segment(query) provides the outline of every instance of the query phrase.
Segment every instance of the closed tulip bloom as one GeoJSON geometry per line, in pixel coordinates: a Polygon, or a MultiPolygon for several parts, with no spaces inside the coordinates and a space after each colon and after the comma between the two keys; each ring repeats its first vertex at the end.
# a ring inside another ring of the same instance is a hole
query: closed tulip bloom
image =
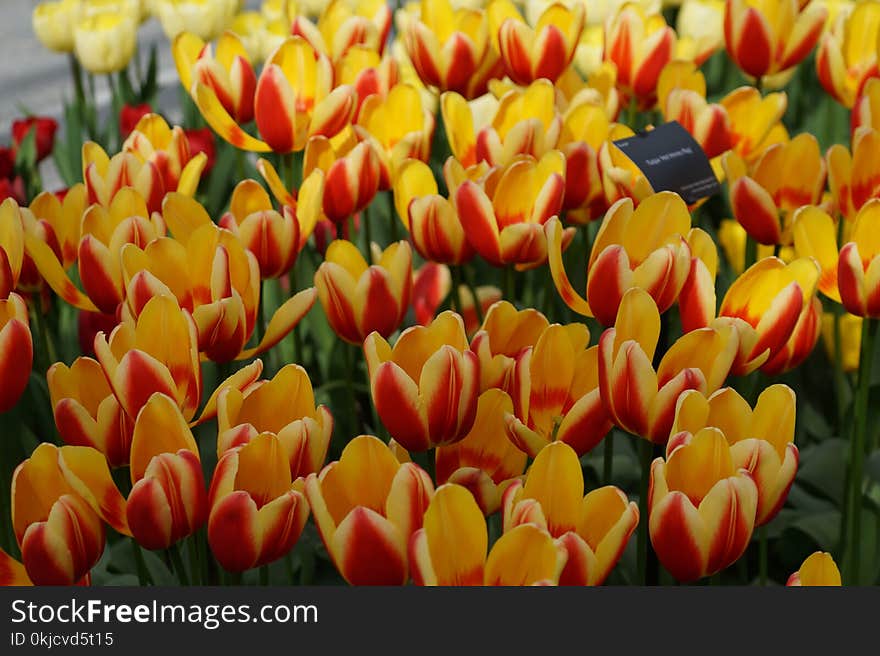
{"type": "Polygon", "coordinates": [[[830,553],[818,551],[806,558],[799,569],[790,576],[786,584],[791,587],[810,586],[836,587],[842,585],[840,572],[830,553]]]}
{"type": "Polygon", "coordinates": [[[695,138],[710,160],[731,149],[733,140],[729,115],[723,105],[707,102],[706,97],[705,80],[693,62],[686,62],[676,60],[664,67],[657,85],[658,104],[666,121],[677,121],[695,138]],[[689,83],[691,75],[696,82],[693,86],[689,83]],[[680,79],[681,74],[685,71],[685,79],[680,79]]]}
{"type": "Polygon", "coordinates": [[[53,364],[47,372],[47,379],[56,427],[63,440],[70,445],[91,447],[101,452],[112,467],[125,466],[129,461],[133,425],[133,421],[125,414],[106,379],[99,363],[92,358],[80,357],[75,360],[70,367],[61,362],[53,364]]]}
{"type": "Polygon", "coordinates": [[[722,432],[715,428],[704,428],[694,435],[688,434],[672,443],[665,459],[659,457],[652,462],[649,495],[649,527],[651,542],[660,561],[673,577],[682,582],[690,582],[722,570],[740,558],[747,548],[753,532],[758,501],[758,489],[751,475],[745,469],[737,469],[729,446],[722,432]]]}
{"type": "Polygon", "coordinates": [[[857,99],[852,109],[851,118],[851,132],[854,137],[859,127],[864,127],[871,128],[875,130],[880,129],[880,81],[872,77],[866,80],[857,99]]]}
{"type": "Polygon", "coordinates": [[[437,181],[429,166],[420,160],[408,159],[398,169],[394,184],[394,199],[399,217],[409,231],[416,251],[428,261],[454,265],[461,264],[471,259],[474,253],[459,218],[454,201],[439,195],[437,181]]]}
{"type": "Polygon", "coordinates": [[[563,207],[566,211],[566,220],[573,223],[584,224],[601,217],[607,209],[599,166],[598,152],[608,137],[611,126],[605,109],[597,100],[585,99],[579,102],[574,102],[565,110],[558,147],[566,157],[566,186],[563,207]]]}
{"type": "Polygon", "coordinates": [[[7,297],[0,300],[0,379],[3,383],[0,393],[0,412],[5,412],[14,407],[26,389],[33,364],[33,342],[29,322],[28,308],[24,300],[17,293],[10,293],[7,297]]]}
{"type": "Polygon", "coordinates": [[[488,550],[488,534],[485,520],[474,498],[465,488],[455,484],[439,486],[425,513],[424,527],[415,532],[410,541],[409,549],[413,580],[419,586],[491,586],[556,585],[566,561],[566,553],[545,530],[531,524],[519,525],[503,535],[488,550]]]}
{"type": "MultiPolygon", "coordinates": [[[[880,149],[880,132],[866,125],[855,130],[852,140],[852,152],[844,144],[833,144],[826,153],[826,159],[828,174],[828,183],[837,211],[851,223],[865,204],[872,199],[880,196],[880,158],[876,155],[880,149]]],[[[876,87],[871,81],[868,85],[880,91],[880,80],[876,87]]]]}
{"type": "Polygon", "coordinates": [[[656,306],[648,293],[640,288],[633,288],[624,295],[614,328],[606,329],[599,341],[599,382],[601,399],[614,423],[633,434],[658,444],[666,444],[673,421],[677,399],[685,390],[694,389],[709,394],[718,389],[727,377],[738,351],[739,341],[736,331],[728,325],[693,330],[680,337],[663,356],[656,371],[652,364],[660,331],[660,318],[656,306]]]}
{"type": "Polygon", "coordinates": [[[393,348],[377,333],[371,333],[364,342],[364,350],[370,374],[372,397],[379,416],[393,438],[408,451],[423,451],[436,446],[451,444],[463,439],[471,429],[475,420],[479,390],[479,360],[469,348],[462,318],[448,310],[427,326],[413,326],[403,331],[393,348]]]}
{"type": "Polygon", "coordinates": [[[403,241],[392,244],[383,251],[375,264],[369,266],[352,242],[337,239],[328,246],[325,258],[315,275],[315,284],[322,307],[332,328],[340,338],[354,344],[361,344],[367,335],[375,331],[384,337],[390,336],[402,323],[410,303],[412,280],[412,254],[408,243],[403,241]]]}
{"type": "Polygon", "coordinates": [[[271,433],[262,433],[247,443],[228,451],[219,461],[214,472],[209,495],[208,540],[212,552],[221,566],[228,571],[238,572],[270,563],[287,554],[297,542],[308,517],[308,505],[299,485],[294,487],[291,478],[287,451],[277,436],[271,433]]]}
{"type": "Polygon", "coordinates": [[[790,244],[790,227],[793,211],[805,205],[818,204],[825,188],[826,168],[815,137],[805,132],[786,144],[776,144],[766,149],[748,175],[743,161],[735,154],[728,155],[723,162],[730,186],[731,205],[734,215],[753,239],[763,244],[790,244]]]}
{"type": "Polygon", "coordinates": [[[725,41],[728,55],[745,74],[758,79],[790,69],[805,59],[817,42],[824,26],[827,10],[823,3],[813,2],[804,7],[796,0],[728,0],[726,7],[724,22],[725,41]]]}
{"type": "Polygon", "coordinates": [[[62,201],[52,192],[42,192],[33,199],[28,207],[36,222],[40,223],[45,236],[44,241],[49,244],[58,244],[58,259],[63,269],[67,269],[75,263],[81,234],[82,217],[87,205],[86,188],[81,182],[69,188],[62,201]]]}
{"type": "Polygon", "coordinates": [[[830,29],[825,31],[819,42],[816,58],[816,67],[819,80],[826,91],[847,108],[852,108],[866,80],[877,75],[877,42],[880,25],[880,5],[873,2],[857,3],[848,15],[835,21],[830,29]]]}
{"type": "Polygon", "coordinates": [[[151,396],[138,414],[133,431],[130,466],[132,486],[126,505],[126,517],[131,534],[140,545],[148,549],[165,549],[198,530],[205,524],[208,509],[206,489],[197,445],[189,428],[175,401],[170,397],[158,393],[151,396]]]}
{"type": "Polygon", "coordinates": [[[505,535],[520,526],[532,524],[547,530],[567,553],[567,561],[559,579],[560,585],[601,585],[619,560],[628,541],[640,521],[637,504],[628,500],[621,490],[614,486],[605,486],[585,494],[583,474],[577,454],[567,444],[556,442],[545,447],[536,457],[525,478],[525,482],[515,481],[505,492],[502,505],[503,527],[505,535]]]}
{"type": "Polygon", "coordinates": [[[761,366],[761,371],[770,376],[780,375],[797,367],[807,359],[818,342],[821,332],[822,302],[817,296],[812,296],[805,304],[790,337],[778,353],[761,366]]]}
{"type": "Polygon", "coordinates": [[[811,258],[799,258],[788,264],[776,257],[768,257],[759,261],[735,280],[726,293],[719,310],[718,317],[712,324],[717,326],[730,325],[739,333],[739,350],[732,368],[732,375],[744,375],[756,369],[775,356],[785,345],[791,336],[805,307],[811,304],[820,272],[818,264],[811,258]]]}
{"type": "Polygon", "coordinates": [[[434,492],[433,485],[427,473],[413,463],[400,463],[389,447],[377,438],[364,435],[352,439],[343,450],[339,460],[329,464],[318,474],[309,474],[305,484],[305,493],[319,534],[338,571],[350,585],[403,585],[408,577],[407,545],[413,533],[422,527],[422,519],[434,492]]]}
{"type": "Polygon", "coordinates": [[[254,116],[254,95],[256,87],[256,78],[250,58],[240,38],[227,31],[218,39],[215,54],[212,45],[192,33],[184,32],[175,38],[172,44],[172,51],[179,77],[184,88],[197,99],[194,87],[196,83],[204,85],[203,96],[210,96],[212,92],[216,100],[236,124],[250,123],[254,116]]]}
{"type": "Polygon", "coordinates": [[[758,498],[755,526],[764,525],[776,516],[784,503],[797,472],[799,453],[794,443],[795,417],[795,392],[786,385],[776,384],[765,389],[759,396],[753,410],[746,401],[732,388],[724,388],[707,397],[695,391],[687,391],[679,398],[668,451],[674,450],[673,441],[684,439],[683,432],[695,435],[705,427],[714,427],[721,431],[730,446],[730,454],[734,467],[748,471],[757,486],[758,498]]]}
{"type": "Polygon", "coordinates": [[[578,3],[569,8],[562,4],[549,5],[538,18],[533,28],[525,22],[510,0],[493,0],[487,8],[491,33],[497,34],[498,46],[506,72],[515,83],[525,85],[542,78],[555,82],[572,61],[585,23],[585,7],[578,3]]]}
{"type": "MultiPolygon", "coordinates": [[[[354,46],[346,51],[342,58],[334,64],[335,84],[352,85],[357,93],[357,109],[354,117],[359,118],[364,101],[372,95],[377,95],[383,98],[387,97],[391,89],[400,83],[412,86],[418,90],[423,105],[431,112],[436,104],[436,100],[420,82],[414,72],[408,78],[401,73],[401,64],[396,57],[387,53],[383,55],[364,46],[354,46]]],[[[407,117],[415,124],[419,117],[407,117]]],[[[398,116],[394,118],[401,119],[405,117],[398,116]]]]}
{"type": "MultiPolygon", "coordinates": [[[[464,181],[456,192],[455,203],[469,241],[476,251],[493,266],[516,265],[520,270],[539,266],[547,260],[548,250],[543,225],[560,210],[564,194],[565,157],[558,151],[549,151],[539,161],[532,158],[518,159],[509,166],[491,173],[479,184],[471,180],[464,181]]],[[[566,244],[573,236],[573,228],[569,228],[563,233],[566,244]]]]}
{"type": "Polygon", "coordinates": [[[288,457],[291,481],[320,470],[324,463],[333,429],[333,417],[325,405],[315,406],[314,392],[306,371],[298,365],[290,364],[283,366],[271,380],[255,382],[243,391],[235,388],[225,389],[218,397],[218,431],[217,450],[219,458],[229,449],[248,443],[258,435],[275,434],[288,457]]]}
{"type": "Polygon", "coordinates": [[[168,39],[172,41],[180,34],[186,32],[193,33],[205,41],[212,41],[228,27],[234,16],[237,6],[236,0],[155,0],[154,10],[168,39]]]}
{"type": "MultiPolygon", "coordinates": [[[[22,562],[29,578],[35,585],[72,585],[83,579],[99,560],[104,551],[105,532],[104,523],[113,512],[124,514],[125,500],[118,496],[95,497],[71,471],[71,464],[105,461],[98,452],[84,447],[57,447],[53,444],[43,443],[36,448],[29,458],[17,466],[12,476],[12,527],[22,555],[22,562]]],[[[114,527],[124,529],[117,522],[114,527]]]]}
{"type": "Polygon", "coordinates": [[[818,264],[821,270],[817,285],[818,290],[833,301],[840,302],[840,293],[838,289],[838,267],[839,255],[837,245],[838,226],[830,215],[818,206],[803,206],[795,212],[792,224],[793,241],[796,254],[800,257],[812,257],[818,264]]]}
{"type": "Polygon", "coordinates": [[[852,314],[865,318],[880,318],[880,252],[880,244],[878,244],[876,227],[880,208],[880,200],[871,200],[864,205],[857,215],[847,243],[841,248],[838,266],[838,283],[842,304],[852,314]]]}
{"type": "Polygon", "coordinates": [[[464,438],[452,445],[439,447],[435,450],[437,484],[454,483],[468,489],[485,515],[489,516],[499,509],[504,490],[518,477],[523,474],[526,466],[527,454],[519,449],[506,437],[505,416],[513,411],[513,403],[506,393],[498,389],[490,389],[479,396],[476,415],[472,428],[464,438]]]}
{"type": "Polygon", "coordinates": [[[89,204],[98,204],[108,209],[118,192],[125,187],[132,187],[144,200],[150,213],[160,210],[164,193],[179,190],[189,196],[194,195],[199,175],[195,175],[184,179],[184,187],[166,189],[161,171],[154,161],[146,160],[131,152],[116,153],[111,159],[99,144],[88,142],[83,145],[82,155],[83,165],[83,179],[86,186],[89,204]]]}
{"type": "Polygon", "coordinates": [[[614,63],[618,72],[618,85],[625,97],[635,97],[641,106],[646,107],[653,104],[658,78],[663,68],[673,57],[676,39],[674,30],[667,25],[662,15],[658,13],[650,14],[636,4],[625,4],[606,24],[606,28],[604,58],[614,63]]]}
{"type": "Polygon", "coordinates": [[[586,299],[571,286],[563,267],[560,244],[561,225],[551,220],[547,225],[551,272],[557,289],[565,302],[575,311],[586,316],[594,316],[604,325],[613,325],[623,296],[628,289],[637,288],[647,291],[662,313],[677,301],[688,278],[695,255],[704,262],[710,271],[714,271],[713,248],[692,250],[691,244],[706,243],[705,234],[699,229],[692,229],[690,214],[683,200],[673,192],[660,192],[645,199],[634,208],[631,199],[621,199],[608,210],[594,242],[588,264],[586,299]]]}
{"type": "Polygon", "coordinates": [[[82,14],[81,0],[59,0],[50,2],[40,2],[34,9],[32,15],[32,26],[35,34],[44,47],[55,52],[66,53],[72,52],[74,48],[74,35],[73,28],[82,14]]]}
{"type": "Polygon", "coordinates": [[[176,190],[193,196],[198,185],[208,157],[204,153],[192,154],[189,147],[189,143],[183,129],[179,126],[170,127],[162,116],[150,113],[141,118],[125,141],[122,146],[122,151],[135,153],[142,161],[149,161],[155,164],[163,180],[165,190],[170,191],[176,190]]]}
{"type": "Polygon", "coordinates": [[[599,392],[598,347],[587,348],[590,336],[586,325],[575,323],[564,326],[557,324],[549,326],[541,335],[534,346],[524,356],[525,361],[518,371],[520,377],[514,389],[514,410],[504,415],[508,438],[522,450],[534,458],[551,441],[560,441],[570,445],[580,457],[592,450],[613,426],[604,408],[599,392]]]}
{"type": "Polygon", "coordinates": [[[362,46],[379,53],[383,50],[391,27],[392,13],[390,7],[380,0],[358,0],[351,2],[344,0],[331,0],[323,8],[316,24],[302,14],[297,15],[293,21],[291,29],[292,34],[301,36],[309,41],[317,51],[324,53],[335,63],[353,46],[362,46]]]}
{"type": "Polygon", "coordinates": [[[349,125],[333,140],[323,136],[314,136],[308,139],[305,149],[303,163],[303,174],[306,178],[316,170],[322,171],[324,176],[323,214],[333,222],[340,223],[366,208],[373,199],[379,189],[382,174],[381,159],[373,139],[361,140],[357,131],[349,125]]]}
{"type": "Polygon", "coordinates": [[[425,161],[429,160],[435,123],[434,117],[423,105],[419,91],[413,86],[406,84],[397,84],[384,96],[374,94],[366,98],[361,106],[357,121],[359,127],[365,131],[363,137],[373,145],[374,152],[379,156],[380,174],[379,189],[390,189],[403,163],[409,158],[425,161]]]}
{"type": "Polygon", "coordinates": [[[74,23],[73,31],[75,55],[83,67],[92,74],[109,74],[121,71],[126,68],[134,54],[137,40],[137,21],[132,15],[118,12],[103,12],[93,16],[81,18],[74,23]]]}

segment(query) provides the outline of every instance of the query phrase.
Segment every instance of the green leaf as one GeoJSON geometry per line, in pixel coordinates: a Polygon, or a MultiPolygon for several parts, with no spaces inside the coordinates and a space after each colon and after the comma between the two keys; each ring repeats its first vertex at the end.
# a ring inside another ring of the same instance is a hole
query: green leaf
{"type": "Polygon", "coordinates": [[[834,438],[806,448],[801,451],[801,459],[796,481],[806,489],[815,494],[833,501],[838,507],[842,506],[845,493],[844,485],[848,448],[848,444],[844,439],[834,438]]]}

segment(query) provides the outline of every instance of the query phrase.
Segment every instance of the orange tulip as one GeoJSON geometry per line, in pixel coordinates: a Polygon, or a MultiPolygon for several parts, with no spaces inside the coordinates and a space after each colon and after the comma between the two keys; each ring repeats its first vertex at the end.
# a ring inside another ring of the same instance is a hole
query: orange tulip
{"type": "Polygon", "coordinates": [[[463,439],[471,429],[475,420],[479,390],[479,360],[469,348],[463,322],[459,315],[448,311],[441,314],[429,326],[413,326],[402,332],[393,349],[378,332],[371,333],[364,342],[364,351],[369,370],[372,396],[378,415],[395,441],[410,451],[423,451],[438,445],[452,444],[463,439]]]}
{"type": "Polygon", "coordinates": [[[728,116],[733,150],[747,162],[751,163],[761,155],[767,147],[779,141],[778,136],[781,132],[787,138],[787,132],[780,121],[787,107],[787,95],[781,92],[770,93],[762,97],[761,92],[750,86],[742,86],[728,93],[719,103],[726,111],[728,116]]]}
{"type": "Polygon", "coordinates": [[[613,486],[601,487],[584,495],[583,473],[577,454],[567,444],[556,442],[543,447],[528,471],[525,482],[515,481],[504,494],[502,512],[505,535],[520,526],[532,524],[549,531],[559,546],[563,547],[568,557],[559,579],[560,585],[601,585],[619,560],[628,541],[640,521],[637,504],[629,501],[622,491],[613,486]]]}
{"type": "Polygon", "coordinates": [[[688,434],[670,443],[666,459],[658,458],[652,463],[649,496],[649,531],[652,544],[661,563],[678,581],[687,582],[711,575],[731,565],[746,551],[753,532],[758,499],[758,489],[750,474],[744,469],[737,470],[729,447],[722,432],[714,428],[704,428],[694,435],[688,434]]]}
{"type": "Polygon", "coordinates": [[[15,406],[26,389],[33,364],[33,342],[29,322],[27,305],[19,295],[13,292],[5,298],[0,299],[0,378],[3,382],[0,392],[0,412],[6,412],[15,406]]]}
{"type": "Polygon", "coordinates": [[[305,481],[305,492],[317,529],[330,556],[342,576],[352,585],[403,585],[408,577],[407,545],[412,534],[422,526],[422,519],[434,492],[433,485],[427,473],[412,463],[400,463],[389,447],[375,437],[363,435],[352,439],[343,450],[339,460],[329,464],[318,474],[310,474],[305,481]]]}

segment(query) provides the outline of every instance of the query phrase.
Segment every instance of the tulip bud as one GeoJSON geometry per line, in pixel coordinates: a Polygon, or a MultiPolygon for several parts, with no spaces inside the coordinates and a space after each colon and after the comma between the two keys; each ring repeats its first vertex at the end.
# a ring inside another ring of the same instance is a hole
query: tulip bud
{"type": "Polygon", "coordinates": [[[0,299],[0,380],[4,381],[0,389],[0,412],[8,411],[17,403],[27,386],[33,364],[33,343],[30,329],[27,305],[19,295],[12,293],[6,299],[0,299]]]}
{"type": "Polygon", "coordinates": [[[74,50],[74,28],[82,12],[81,0],[59,0],[51,2],[41,2],[34,9],[32,16],[32,26],[37,37],[45,47],[55,52],[68,53],[74,50]]]}
{"type": "Polygon", "coordinates": [[[75,22],[74,33],[75,55],[86,70],[94,74],[111,74],[125,69],[134,54],[137,36],[137,25],[134,17],[121,13],[105,12],[75,22]]]}

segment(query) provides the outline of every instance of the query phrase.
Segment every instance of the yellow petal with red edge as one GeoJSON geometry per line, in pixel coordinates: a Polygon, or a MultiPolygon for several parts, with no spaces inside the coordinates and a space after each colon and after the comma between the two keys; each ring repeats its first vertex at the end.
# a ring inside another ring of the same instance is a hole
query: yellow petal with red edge
{"type": "Polygon", "coordinates": [[[192,71],[202,52],[206,45],[204,41],[195,34],[188,32],[182,32],[176,37],[172,43],[172,53],[178,73],[178,76],[184,88],[188,90],[192,88],[192,71]]]}
{"type": "Polygon", "coordinates": [[[549,534],[531,524],[523,524],[513,528],[496,541],[487,559],[484,578],[484,585],[515,586],[556,583],[566,560],[564,549],[556,545],[549,534]]]}
{"type": "Polygon", "coordinates": [[[175,453],[182,449],[191,451],[198,456],[198,447],[189,427],[175,402],[166,395],[157,393],[150,397],[139,413],[135,423],[131,448],[131,481],[135,483],[142,478],[153,457],[162,453],[175,453]]]}
{"type": "Polygon", "coordinates": [[[310,287],[296,294],[276,310],[268,324],[262,340],[257,346],[243,351],[235,359],[242,360],[249,359],[266,351],[273,347],[292,331],[313,306],[317,295],[316,287],[310,287]]]}
{"type": "Polygon", "coordinates": [[[259,509],[283,494],[291,487],[290,468],[286,451],[274,433],[264,433],[255,437],[238,451],[238,467],[235,479],[235,489],[247,491],[259,509]]]}
{"type": "Polygon", "coordinates": [[[163,201],[162,208],[163,218],[171,233],[176,240],[186,245],[195,231],[213,222],[202,204],[189,196],[181,193],[173,192],[167,194],[163,201]]]}
{"type": "Polygon", "coordinates": [[[193,88],[195,101],[207,123],[221,136],[231,144],[241,149],[256,152],[270,152],[271,148],[268,144],[251,136],[240,127],[228,113],[216,95],[214,90],[200,82],[196,82],[193,88]]]}
{"type": "Polygon", "coordinates": [[[0,586],[31,586],[33,584],[28,576],[23,564],[17,561],[8,554],[4,550],[0,549],[0,586]]]}
{"type": "Polygon", "coordinates": [[[670,235],[687,235],[691,227],[691,218],[686,205],[678,194],[664,191],[652,195],[641,201],[623,228],[621,244],[625,247],[633,266],[645,260],[651,252],[668,242],[670,235]]]}
{"type": "Polygon", "coordinates": [[[523,497],[536,499],[540,503],[548,523],[548,528],[553,535],[560,535],[565,532],[576,528],[584,487],[583,472],[577,455],[571,447],[561,442],[553,442],[541,450],[528,472],[523,492],[523,497]]]}
{"type": "Polygon", "coordinates": [[[409,231],[410,227],[409,213],[408,209],[411,201],[415,198],[438,194],[438,186],[433,173],[428,165],[420,160],[414,159],[407,159],[397,170],[394,177],[393,190],[395,207],[400,218],[409,231]]]}
{"type": "Polygon", "coordinates": [[[595,554],[598,568],[594,574],[593,585],[600,585],[618,562],[629,539],[639,523],[639,512],[637,504],[629,501],[624,493],[617,487],[609,485],[592,491],[584,497],[577,529],[578,534],[585,540],[595,554]]]}
{"type": "Polygon", "coordinates": [[[794,441],[796,413],[796,398],[794,390],[783,384],[774,384],[763,391],[758,398],[752,415],[750,428],[748,437],[753,437],[765,440],[771,443],[782,458],[786,445],[794,441]]]}
{"type": "Polygon", "coordinates": [[[261,158],[257,160],[256,167],[261,175],[265,180],[270,190],[275,198],[280,204],[295,207],[297,202],[294,197],[281,179],[273,165],[268,160],[261,158]]]}
{"type": "Polygon", "coordinates": [[[577,292],[572,285],[565,271],[562,256],[563,227],[559,219],[552,216],[545,224],[544,228],[547,241],[547,252],[548,262],[554,284],[558,292],[567,305],[575,312],[587,317],[592,317],[593,314],[586,299],[577,292]]]}
{"type": "Polygon", "coordinates": [[[208,156],[205,152],[200,152],[188,161],[181,173],[178,181],[177,192],[189,196],[194,196],[197,190],[203,172],[208,162],[208,156]]]}
{"type": "Polygon", "coordinates": [[[77,288],[64,271],[53,250],[44,242],[35,236],[26,234],[24,238],[26,252],[32,260],[43,278],[50,287],[69,304],[81,310],[89,312],[98,312],[98,309],[90,299],[77,288]]]}
{"type": "Polygon", "coordinates": [[[655,303],[649,293],[640,288],[632,288],[624,294],[620,304],[615,324],[615,344],[618,346],[629,340],[633,340],[637,342],[649,360],[653,359],[660,333],[660,317],[655,303]]]}
{"type": "Polygon", "coordinates": [[[687,443],[677,448],[668,456],[666,464],[666,480],[670,489],[685,493],[694,505],[698,506],[717,482],[734,475],[733,464],[728,443],[720,430],[711,427],[702,429],[687,443]]]}
{"type": "Polygon", "coordinates": [[[385,516],[398,530],[406,542],[415,531],[422,527],[423,519],[426,510],[434,494],[434,487],[431,478],[421,467],[411,462],[402,462],[395,474],[385,504],[385,516]]]}
{"type": "Polygon", "coordinates": [[[789,585],[812,586],[842,586],[840,572],[831,555],[826,552],[815,552],[806,559],[796,573],[797,583],[789,582],[789,585]]]}
{"type": "Polygon", "coordinates": [[[466,168],[476,163],[476,138],[472,111],[466,100],[458,93],[447,91],[440,96],[442,118],[452,153],[466,168]]]}
{"type": "Polygon", "coordinates": [[[213,418],[217,413],[217,399],[222,391],[231,387],[240,390],[242,390],[248,387],[257,380],[262,372],[263,366],[263,361],[258,359],[253,362],[241,368],[219,384],[206,403],[199,417],[191,423],[193,427],[213,418]]]}

